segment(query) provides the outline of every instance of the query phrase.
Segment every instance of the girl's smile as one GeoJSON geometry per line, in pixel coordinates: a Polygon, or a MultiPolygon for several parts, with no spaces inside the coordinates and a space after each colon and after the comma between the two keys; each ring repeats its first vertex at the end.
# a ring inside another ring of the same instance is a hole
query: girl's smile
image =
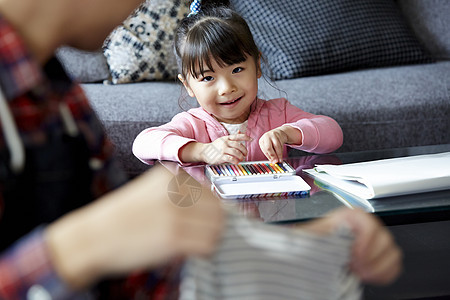
{"type": "Polygon", "coordinates": [[[242,98],[243,97],[238,97],[240,98],[237,98],[228,102],[220,103],[222,105],[229,106],[233,106],[233,104],[235,104],[239,102],[242,98]]]}

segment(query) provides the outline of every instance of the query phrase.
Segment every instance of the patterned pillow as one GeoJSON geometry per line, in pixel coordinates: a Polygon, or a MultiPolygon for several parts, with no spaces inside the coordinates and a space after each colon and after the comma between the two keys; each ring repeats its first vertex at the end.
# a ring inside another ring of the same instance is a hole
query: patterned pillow
{"type": "Polygon", "coordinates": [[[273,79],[284,79],[343,71],[354,69],[427,62],[432,61],[407,26],[393,0],[326,0],[322,1],[308,0],[285,1],[261,0],[249,1],[231,0],[231,6],[247,20],[254,36],[255,41],[267,59],[273,79]]]}
{"type": "Polygon", "coordinates": [[[126,19],[121,26],[118,26],[108,37],[105,41],[103,47],[103,51],[109,66],[112,84],[127,83],[148,80],[165,80],[175,78],[177,71],[176,61],[173,52],[173,33],[179,21],[189,13],[189,2],[181,0],[147,0],[126,19]]]}

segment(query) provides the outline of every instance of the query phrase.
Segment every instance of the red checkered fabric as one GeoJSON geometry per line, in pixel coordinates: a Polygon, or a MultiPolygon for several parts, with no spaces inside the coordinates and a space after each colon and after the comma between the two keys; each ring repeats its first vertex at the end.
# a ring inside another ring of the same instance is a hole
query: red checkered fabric
{"type": "MultiPolygon", "coordinates": [[[[89,188],[94,199],[126,182],[126,176],[119,167],[113,155],[113,146],[105,136],[102,125],[91,108],[81,87],[70,80],[57,60],[53,57],[43,68],[36,62],[15,30],[0,15],[0,87],[7,100],[14,121],[19,133],[21,141],[28,152],[48,144],[54,134],[65,130],[59,107],[62,102],[68,108],[72,117],[85,141],[82,152],[87,152],[90,159],[96,162],[89,188]]],[[[70,290],[58,276],[52,266],[43,236],[44,227],[39,227],[20,240],[10,244],[5,241],[5,237],[1,234],[0,243],[4,249],[0,256],[0,299],[25,299],[33,293],[48,293],[52,299],[74,299],[79,295],[70,290]]],[[[178,279],[180,263],[176,262],[170,266],[150,273],[131,276],[123,279],[104,282],[89,293],[95,297],[104,299],[106,295],[123,295],[127,299],[142,297],[150,299],[173,299],[178,293],[178,279]]],[[[20,223],[23,215],[17,216],[17,211],[11,215],[11,208],[6,201],[18,200],[5,195],[8,183],[13,180],[8,172],[8,146],[2,131],[0,129],[0,232],[7,233],[17,229],[5,226],[6,219],[16,219],[20,223]]],[[[43,153],[48,157],[59,154],[53,147],[46,145],[49,153],[43,153]]],[[[53,159],[52,163],[58,164],[62,159],[53,159]]]]}

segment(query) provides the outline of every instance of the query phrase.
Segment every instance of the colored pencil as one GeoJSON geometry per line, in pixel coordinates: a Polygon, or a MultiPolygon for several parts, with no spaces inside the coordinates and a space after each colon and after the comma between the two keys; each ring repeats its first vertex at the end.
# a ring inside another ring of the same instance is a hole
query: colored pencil
{"type": "Polygon", "coordinates": [[[242,165],[238,164],[237,166],[238,166],[244,176],[247,175],[248,175],[244,168],[243,169],[242,165]]]}
{"type": "Polygon", "coordinates": [[[277,164],[284,172],[288,172],[287,171],[283,165],[283,163],[277,163],[277,164]]]}

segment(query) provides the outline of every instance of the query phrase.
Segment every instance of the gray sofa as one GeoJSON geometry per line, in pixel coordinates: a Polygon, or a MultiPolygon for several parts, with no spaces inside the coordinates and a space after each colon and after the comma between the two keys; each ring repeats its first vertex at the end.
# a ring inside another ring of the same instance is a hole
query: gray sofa
{"type": "MultiPolygon", "coordinates": [[[[398,2],[418,38],[428,49],[437,61],[432,63],[408,65],[350,71],[325,75],[304,77],[272,82],[277,88],[261,79],[259,97],[268,98],[285,96],[295,105],[309,112],[331,116],[337,120],[344,132],[344,145],[337,151],[342,152],[450,143],[450,30],[448,21],[436,19],[436,15],[446,16],[450,15],[450,6],[447,1],[430,1],[410,0],[398,2]]],[[[136,175],[145,170],[146,166],[132,156],[131,147],[134,137],[143,129],[150,126],[157,126],[167,122],[178,112],[182,110],[179,104],[182,87],[180,83],[175,81],[157,81],[112,85],[102,83],[108,76],[108,69],[104,58],[101,53],[89,54],[76,52],[72,49],[61,49],[59,55],[64,65],[73,76],[84,77],[86,72],[93,73],[95,82],[83,82],[83,87],[116,147],[120,158],[130,175],[136,175]]],[[[196,106],[195,100],[187,98],[187,106],[196,106]]]]}
{"type": "MultiPolygon", "coordinates": [[[[276,86],[286,93],[293,104],[309,112],[331,116],[337,120],[344,132],[344,145],[337,151],[357,151],[423,145],[450,143],[450,61],[441,61],[432,64],[404,66],[369,70],[363,70],[344,73],[277,81],[276,86]]],[[[106,129],[116,146],[119,154],[128,172],[135,175],[147,168],[131,154],[131,145],[134,138],[142,129],[151,126],[157,126],[169,121],[180,109],[178,101],[183,88],[178,82],[147,82],[120,85],[82,84],[85,90],[106,129]]],[[[279,97],[281,93],[263,82],[261,95],[268,97],[279,97]]],[[[188,101],[193,106],[195,101],[188,101]]]]}

